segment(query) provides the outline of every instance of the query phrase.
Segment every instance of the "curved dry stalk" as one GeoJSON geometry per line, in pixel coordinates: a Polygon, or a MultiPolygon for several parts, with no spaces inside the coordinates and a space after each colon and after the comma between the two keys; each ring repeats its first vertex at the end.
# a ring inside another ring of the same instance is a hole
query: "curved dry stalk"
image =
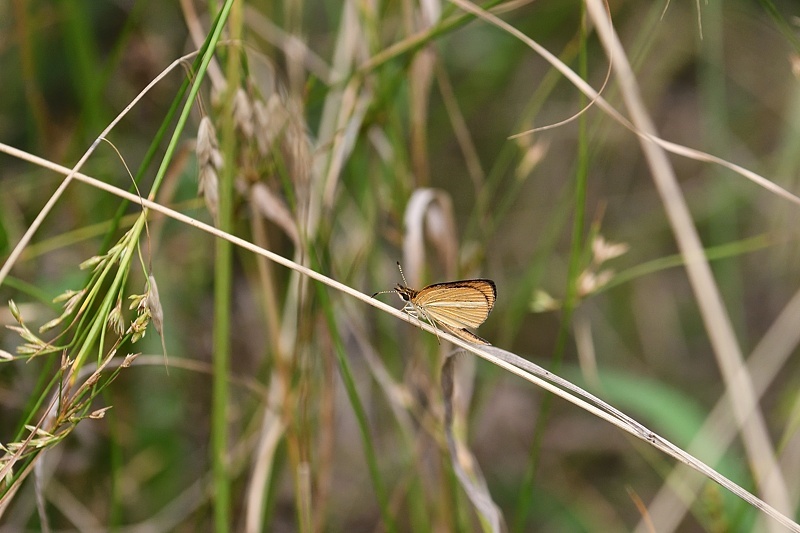
{"type": "Polygon", "coordinates": [[[72,169],[67,173],[65,178],[40,211],[28,229],[14,248],[4,264],[0,269],[0,286],[23,251],[27,246],[35,233],[41,225],[80,169],[92,154],[100,143],[128,112],[159,82],[174,69],[186,61],[194,57],[199,52],[195,51],[175,60],[157,76],[141,91],[134,98],[100,134],[72,169]]]}
{"type": "Polygon", "coordinates": [[[426,236],[432,248],[437,251],[443,270],[448,276],[455,276],[458,252],[457,245],[458,240],[451,196],[441,189],[419,188],[414,191],[407,202],[403,220],[404,231],[403,246],[403,263],[413,286],[422,286],[422,274],[426,260],[426,236]]]}
{"type": "Polygon", "coordinates": [[[456,435],[453,429],[454,424],[455,368],[455,356],[451,355],[446,358],[442,367],[440,383],[444,405],[444,427],[451,464],[456,475],[464,490],[485,523],[484,527],[495,533],[506,530],[502,515],[499,508],[492,499],[486,481],[476,460],[471,452],[456,435]]]}
{"type": "MultiPolygon", "coordinates": [[[[734,172],[792,203],[800,206],[800,197],[783,188],[757,173],[708,153],[665,140],[652,132],[646,132],[636,126],[618,111],[591,86],[561,60],[535,41],[511,25],[465,0],[449,0],[459,7],[494,25],[512,35],[528,46],[549,63],[615,121],[638,136],[646,139],[656,144],[665,150],[675,154],[702,162],[717,164],[734,172]]],[[[521,132],[509,137],[514,138],[530,132],[521,132]]],[[[600,3],[597,9],[604,14],[604,9],[600,3]]]]}

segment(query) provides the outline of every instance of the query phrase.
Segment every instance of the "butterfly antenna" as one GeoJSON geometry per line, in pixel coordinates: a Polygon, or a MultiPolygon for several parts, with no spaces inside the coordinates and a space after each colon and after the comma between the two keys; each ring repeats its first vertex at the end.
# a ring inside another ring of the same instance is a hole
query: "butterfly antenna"
{"type": "Polygon", "coordinates": [[[403,281],[404,286],[408,287],[408,284],[405,278],[404,273],[402,269],[401,265],[399,261],[397,261],[397,265],[399,270],[401,274],[401,277],[403,281]]]}
{"type": "Polygon", "coordinates": [[[373,294],[372,295],[371,297],[373,298],[378,295],[382,294],[391,293],[397,293],[397,291],[395,290],[388,290],[384,291],[380,291],[373,294]]]}

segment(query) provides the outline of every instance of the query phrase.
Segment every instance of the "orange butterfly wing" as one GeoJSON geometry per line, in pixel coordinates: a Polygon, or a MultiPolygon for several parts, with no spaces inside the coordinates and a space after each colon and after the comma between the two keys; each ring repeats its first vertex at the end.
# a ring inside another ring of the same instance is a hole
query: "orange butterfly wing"
{"type": "Polygon", "coordinates": [[[467,327],[476,328],[484,322],[493,308],[496,298],[496,288],[493,281],[484,279],[475,279],[433,284],[421,289],[413,300],[414,305],[420,308],[433,319],[440,322],[449,328],[460,329],[467,327]]]}

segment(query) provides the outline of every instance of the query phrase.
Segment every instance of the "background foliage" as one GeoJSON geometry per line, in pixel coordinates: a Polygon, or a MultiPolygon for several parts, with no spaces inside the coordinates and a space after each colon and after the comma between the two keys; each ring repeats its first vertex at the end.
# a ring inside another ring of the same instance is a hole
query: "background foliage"
{"type": "MultiPolygon", "coordinates": [[[[364,292],[389,289],[400,279],[394,262],[402,260],[410,286],[469,277],[491,277],[499,287],[497,305],[479,335],[587,387],[682,447],[686,447],[725,390],[703,320],[636,136],[594,105],[577,121],[510,140],[518,132],[563,121],[589,102],[576,88],[515,37],[444,2],[263,2],[234,5],[207,76],[192,57],[155,86],[107,136],[119,152],[102,142],[81,172],[123,189],[131,189],[131,173],[141,166],[140,195],[222,228],[364,292]],[[168,113],[186,81],[203,83],[176,145],[167,143],[178,120],[168,113]],[[599,236],[627,246],[627,254],[602,258],[599,236]],[[202,117],[209,117],[215,136],[198,132],[202,117]],[[213,202],[214,178],[221,180],[220,204],[213,202]]],[[[217,238],[152,212],[120,289],[121,298],[142,293],[151,271],[158,283],[169,372],[154,328],[138,342],[122,333],[114,369],[126,353],[142,353],[131,368],[109,370],[80,413],[112,406],[102,419],[69,422],[66,438],[28,461],[40,464],[39,478],[6,479],[2,521],[8,531],[43,527],[37,496],[54,529],[204,530],[211,527],[271,531],[470,530],[485,528],[455,477],[443,434],[440,372],[451,345],[237,247],[227,257],[217,238]]],[[[797,7],[794,2],[611,2],[610,13],[662,138],[703,151],[757,172],[789,191],[798,191],[800,105],[797,7]]],[[[76,162],[111,120],[174,59],[201,47],[216,19],[190,2],[14,1],[0,4],[1,142],[68,167],[76,162]]],[[[675,463],[595,417],[471,356],[458,357],[455,432],[472,453],[510,530],[625,531],[634,529],[675,463]]],[[[671,156],[743,353],[750,354],[768,331],[790,340],[800,325],[777,320],[796,292],[798,248],[794,229],[798,205],[716,164],[671,156]]],[[[141,207],[73,181],[0,287],[0,301],[13,300],[32,331],[61,313],[52,298],[91,283],[79,264],[104,253],[140,220],[141,207]]],[[[610,65],[578,1],[489,2],[495,13],[570,65],[598,90],[610,65]]],[[[97,340],[77,382],[59,370],[61,352],[4,362],[0,370],[0,443],[18,442],[59,388],[54,375],[78,386],[114,345],[111,337],[97,340]]],[[[64,177],[6,153],[0,154],[0,256],[5,260],[64,177]]],[[[798,498],[798,361],[791,340],[786,359],[760,403],[797,518],[798,498]]],[[[758,512],[709,483],[677,515],[678,530],[739,531],[759,529],[758,512]]],[[[735,441],[715,468],[757,493],[743,445],[735,441]]],[[[110,310],[94,300],[79,312],[83,324],[107,324],[110,310]]],[[[0,350],[16,355],[18,332],[0,330],[0,350]]],[[[625,109],[613,76],[602,94],[618,111],[625,109]]],[[[125,327],[142,314],[123,301],[125,327]]],[[[18,324],[3,306],[0,324],[18,324]]]]}

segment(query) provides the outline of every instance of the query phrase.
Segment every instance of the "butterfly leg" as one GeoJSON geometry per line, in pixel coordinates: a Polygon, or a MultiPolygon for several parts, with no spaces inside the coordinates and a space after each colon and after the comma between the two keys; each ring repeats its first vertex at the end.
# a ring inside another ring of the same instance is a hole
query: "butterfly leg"
{"type": "Polygon", "coordinates": [[[437,341],[439,344],[441,343],[438,332],[439,332],[436,321],[431,318],[423,309],[409,302],[403,307],[403,311],[421,323],[421,318],[430,324],[434,329],[437,337],[437,341]]]}

